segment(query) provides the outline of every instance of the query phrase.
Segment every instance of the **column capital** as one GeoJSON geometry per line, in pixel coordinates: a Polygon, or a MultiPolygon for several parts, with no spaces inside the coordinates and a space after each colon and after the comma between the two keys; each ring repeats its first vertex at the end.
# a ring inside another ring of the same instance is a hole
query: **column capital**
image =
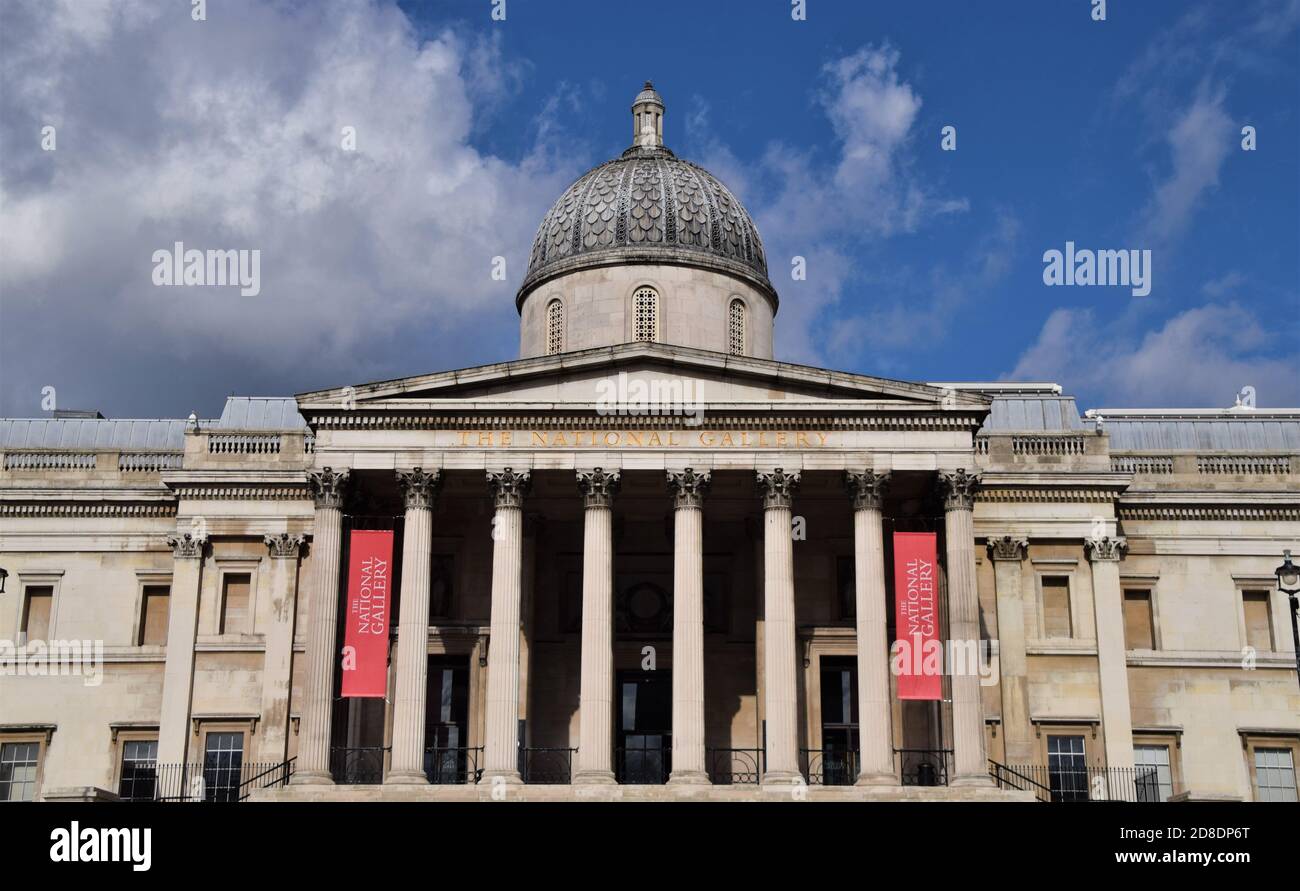
{"type": "Polygon", "coordinates": [[[268,548],[270,557],[283,559],[288,558],[297,558],[307,538],[303,535],[296,535],[285,532],[275,535],[265,535],[263,541],[268,548]]]}
{"type": "Polygon", "coordinates": [[[336,472],[330,467],[325,467],[318,471],[309,471],[308,476],[308,482],[312,492],[316,508],[326,508],[341,509],[345,498],[350,478],[350,472],[347,468],[336,472]]]}
{"type": "Polygon", "coordinates": [[[763,505],[765,510],[776,508],[792,508],[793,497],[799,486],[800,475],[798,471],[787,472],[778,466],[771,471],[756,471],[758,487],[763,498],[763,505]]]}
{"type": "Polygon", "coordinates": [[[589,471],[577,470],[577,483],[583,495],[585,508],[610,508],[621,483],[621,474],[618,470],[606,471],[599,466],[589,471]]]}
{"type": "Polygon", "coordinates": [[[981,475],[969,473],[962,467],[954,472],[939,472],[938,476],[941,489],[944,495],[945,511],[952,511],[959,510],[968,511],[972,510],[976,493],[981,483],[981,475]]]}
{"type": "Polygon", "coordinates": [[[509,508],[522,508],[523,499],[531,485],[531,476],[529,470],[517,471],[507,466],[501,471],[487,471],[487,482],[495,500],[496,509],[509,508]]]}
{"type": "Polygon", "coordinates": [[[1019,562],[1023,560],[1027,554],[1028,540],[1024,538],[1020,538],[1009,535],[998,537],[988,537],[987,546],[990,557],[995,561],[1012,561],[1019,562]]]}
{"type": "Polygon", "coordinates": [[[1112,538],[1103,536],[1103,537],[1084,539],[1084,547],[1090,561],[1094,563],[1101,562],[1120,562],[1129,548],[1126,538],[1122,537],[1112,538]]]}
{"type": "Polygon", "coordinates": [[[711,485],[711,471],[697,471],[693,468],[688,467],[680,471],[667,470],[667,485],[674,498],[675,509],[694,508],[702,508],[704,498],[711,485]]]}
{"type": "Polygon", "coordinates": [[[890,482],[890,474],[865,470],[860,472],[845,471],[845,484],[852,497],[854,510],[874,509],[879,511],[890,482]]]}
{"type": "Polygon", "coordinates": [[[208,541],[206,537],[185,533],[179,535],[167,536],[166,541],[173,551],[174,559],[202,559],[208,541]]]}
{"type": "Polygon", "coordinates": [[[438,469],[427,471],[420,467],[416,467],[411,470],[395,470],[399,487],[403,494],[406,509],[431,509],[442,482],[442,472],[438,469]]]}

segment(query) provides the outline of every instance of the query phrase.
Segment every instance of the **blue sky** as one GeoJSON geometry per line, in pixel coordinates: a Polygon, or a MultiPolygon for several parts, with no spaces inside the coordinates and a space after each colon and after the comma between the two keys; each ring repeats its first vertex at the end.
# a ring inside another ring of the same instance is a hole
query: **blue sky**
{"type": "Polygon", "coordinates": [[[283,393],[510,359],[518,346],[513,301],[537,221],[568,182],[629,144],[629,101],[649,77],[666,99],[666,144],[712,170],[740,196],[758,222],[779,294],[777,358],[909,380],[1055,380],[1091,406],[1229,406],[1240,387],[1255,386],[1260,406],[1300,405],[1296,317],[1300,302],[1300,1],[1252,0],[1231,3],[1109,0],[1104,22],[1091,19],[1092,0],[807,2],[807,21],[792,21],[787,0],[636,4],[558,0],[506,0],[506,21],[492,21],[492,0],[414,3],[212,3],[204,23],[165,3],[42,4],[0,3],[4,82],[0,110],[0,413],[36,415],[42,386],[56,386],[61,405],[135,416],[215,413],[225,393],[283,393]],[[264,292],[253,299],[217,289],[154,289],[145,257],[179,239],[204,246],[262,248],[264,292]],[[1042,254],[1070,240],[1081,248],[1151,250],[1152,294],[1136,298],[1124,287],[1046,287],[1042,254]],[[334,136],[344,124],[357,127],[358,151],[339,153],[334,136]],[[56,153],[32,145],[46,121],[60,128],[56,153]],[[490,280],[490,257],[507,257],[507,282],[490,280]],[[940,150],[940,128],[957,127],[957,151],[940,150]],[[807,257],[807,281],[790,280],[793,255],[807,257]],[[1243,125],[1257,128],[1258,150],[1240,150],[1243,125]]]}

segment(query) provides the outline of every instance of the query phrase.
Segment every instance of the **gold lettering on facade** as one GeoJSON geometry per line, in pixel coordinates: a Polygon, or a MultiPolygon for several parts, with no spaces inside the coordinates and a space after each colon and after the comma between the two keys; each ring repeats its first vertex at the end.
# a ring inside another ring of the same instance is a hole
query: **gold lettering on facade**
{"type": "Polygon", "coordinates": [[[785,448],[813,449],[829,447],[829,433],[821,431],[759,431],[715,429],[705,429],[688,435],[681,431],[632,430],[584,431],[503,430],[499,431],[455,431],[451,434],[458,448],[514,448],[516,435],[520,436],[519,446],[534,448],[604,448],[657,449],[682,447],[731,450],[785,448]]]}

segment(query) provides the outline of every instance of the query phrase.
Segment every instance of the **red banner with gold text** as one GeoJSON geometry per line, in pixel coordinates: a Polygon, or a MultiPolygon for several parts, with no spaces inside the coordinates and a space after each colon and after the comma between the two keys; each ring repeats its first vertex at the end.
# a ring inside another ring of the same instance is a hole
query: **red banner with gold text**
{"type": "Polygon", "coordinates": [[[392,570],[393,534],[392,530],[353,530],[350,534],[346,616],[343,657],[342,697],[384,698],[386,694],[390,606],[390,586],[392,570]]]}
{"type": "Polygon", "coordinates": [[[939,633],[939,613],[937,595],[937,537],[935,533],[911,533],[897,532],[893,535],[896,621],[896,639],[891,656],[891,664],[897,676],[898,697],[902,700],[941,700],[942,694],[943,653],[939,633]]]}

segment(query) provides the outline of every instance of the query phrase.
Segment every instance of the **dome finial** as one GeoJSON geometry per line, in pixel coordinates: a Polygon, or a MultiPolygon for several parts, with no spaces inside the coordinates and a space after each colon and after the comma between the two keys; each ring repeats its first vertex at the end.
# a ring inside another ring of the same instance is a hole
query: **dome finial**
{"type": "Polygon", "coordinates": [[[665,107],[661,97],[650,80],[646,80],[642,91],[636,96],[632,108],[634,123],[634,146],[646,148],[663,147],[663,118],[665,107]]]}

